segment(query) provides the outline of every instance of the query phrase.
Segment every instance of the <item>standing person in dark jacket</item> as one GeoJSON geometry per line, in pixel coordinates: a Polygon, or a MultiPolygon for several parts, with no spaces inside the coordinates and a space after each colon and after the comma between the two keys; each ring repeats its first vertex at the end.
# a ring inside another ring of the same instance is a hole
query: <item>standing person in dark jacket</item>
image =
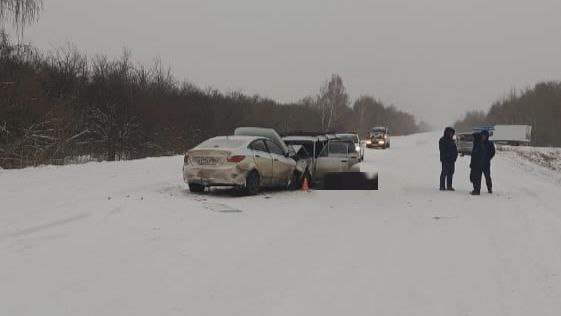
{"type": "Polygon", "coordinates": [[[440,190],[444,190],[455,191],[452,185],[454,170],[455,172],[455,164],[458,154],[457,147],[453,137],[455,133],[454,129],[450,127],[447,127],[444,132],[444,136],[439,139],[440,160],[442,164],[442,168],[440,178],[440,190]]]}
{"type": "Polygon", "coordinates": [[[470,194],[475,195],[480,195],[481,180],[483,164],[483,148],[481,140],[481,133],[473,133],[473,147],[471,155],[470,168],[471,169],[470,176],[470,180],[473,185],[473,191],[470,192],[470,194]]]}
{"type": "Polygon", "coordinates": [[[487,189],[488,189],[488,193],[492,193],[492,189],[491,168],[491,161],[494,157],[496,152],[494,144],[489,139],[489,132],[485,130],[481,133],[482,137],[482,143],[484,151],[483,160],[483,164],[482,171],[485,177],[487,189]]]}
{"type": "Polygon", "coordinates": [[[472,195],[479,195],[481,187],[482,174],[486,175],[485,176],[487,188],[489,193],[492,193],[492,183],[490,171],[490,163],[495,154],[495,146],[489,139],[489,135],[488,131],[482,131],[484,132],[474,134],[474,144],[471,157],[470,169],[471,167],[470,179],[473,184],[473,188],[472,195]]]}

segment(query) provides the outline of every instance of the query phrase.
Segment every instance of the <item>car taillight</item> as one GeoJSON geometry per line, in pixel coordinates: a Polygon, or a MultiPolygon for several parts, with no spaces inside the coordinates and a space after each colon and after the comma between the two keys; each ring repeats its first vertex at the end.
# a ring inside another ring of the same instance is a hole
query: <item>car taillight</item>
{"type": "Polygon", "coordinates": [[[245,159],[247,157],[243,155],[235,155],[227,158],[227,161],[233,163],[238,163],[245,159]]]}

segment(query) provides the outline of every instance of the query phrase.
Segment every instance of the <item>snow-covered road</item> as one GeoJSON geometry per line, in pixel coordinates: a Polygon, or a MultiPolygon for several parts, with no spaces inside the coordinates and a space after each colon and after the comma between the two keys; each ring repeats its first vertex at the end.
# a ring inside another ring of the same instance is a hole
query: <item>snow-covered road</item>
{"type": "Polygon", "coordinates": [[[379,171],[380,191],[357,191],[269,192],[253,197],[233,197],[222,193],[193,195],[186,190],[181,178],[182,157],[155,158],[135,161],[0,171],[0,315],[424,315],[522,315],[559,316],[561,312],[561,177],[501,152],[493,163],[496,194],[469,197],[468,158],[460,158],[456,167],[455,192],[438,192],[439,167],[437,148],[438,132],[393,138],[390,151],[368,150],[362,171],[379,171]]]}

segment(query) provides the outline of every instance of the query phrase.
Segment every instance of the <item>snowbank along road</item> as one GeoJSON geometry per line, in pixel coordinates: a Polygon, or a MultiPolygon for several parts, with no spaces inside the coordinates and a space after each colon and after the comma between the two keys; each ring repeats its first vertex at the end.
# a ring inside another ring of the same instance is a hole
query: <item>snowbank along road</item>
{"type": "Polygon", "coordinates": [[[0,315],[391,315],[556,315],[561,315],[561,177],[517,156],[499,152],[492,165],[496,194],[469,197],[468,158],[460,158],[456,166],[455,192],[438,192],[439,163],[437,148],[439,132],[394,138],[390,150],[367,150],[362,171],[379,171],[380,191],[267,192],[254,197],[235,197],[222,193],[196,195],[189,193],[181,179],[182,157],[157,158],[126,162],[103,163],[0,171],[0,315]]]}

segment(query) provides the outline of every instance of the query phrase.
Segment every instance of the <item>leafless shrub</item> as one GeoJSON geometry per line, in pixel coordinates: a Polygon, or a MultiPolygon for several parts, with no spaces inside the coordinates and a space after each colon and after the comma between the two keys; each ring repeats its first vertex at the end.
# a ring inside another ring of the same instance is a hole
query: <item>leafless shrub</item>
{"type": "Polygon", "coordinates": [[[398,134],[416,131],[417,126],[412,116],[380,103],[366,104],[365,112],[359,115],[356,102],[352,109],[342,79],[336,74],[323,86],[318,96],[290,104],[280,104],[272,100],[258,96],[248,96],[239,91],[224,93],[212,88],[201,89],[188,82],[178,83],[158,59],[150,66],[134,65],[130,52],[125,50],[119,58],[111,59],[105,56],[88,58],[71,45],[45,55],[37,53],[30,45],[11,44],[4,33],[0,32],[0,168],[17,168],[40,164],[68,162],[93,159],[116,160],[182,153],[207,138],[218,135],[231,134],[234,128],[242,125],[270,127],[282,132],[301,130],[356,130],[357,122],[366,129],[381,120],[398,134]]]}
{"type": "Polygon", "coordinates": [[[507,96],[493,104],[488,112],[468,112],[463,120],[457,122],[456,125],[464,128],[470,130],[473,125],[486,124],[515,124],[530,125],[533,127],[532,134],[532,144],[536,146],[561,146],[561,106],[561,82],[545,82],[537,84],[532,88],[527,89],[520,93],[513,91],[507,96]]]}

